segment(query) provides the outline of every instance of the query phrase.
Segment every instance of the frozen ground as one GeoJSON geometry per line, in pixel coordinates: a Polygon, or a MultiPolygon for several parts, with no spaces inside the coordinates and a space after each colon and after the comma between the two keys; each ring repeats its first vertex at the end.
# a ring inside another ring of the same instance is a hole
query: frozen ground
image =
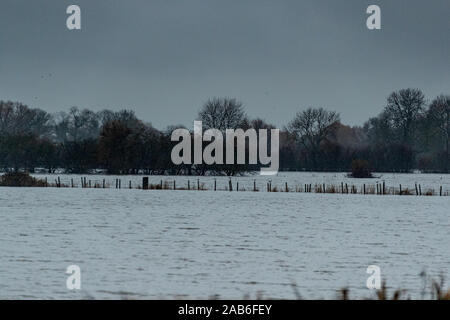
{"type": "Polygon", "coordinates": [[[344,195],[334,194],[168,191],[97,189],[17,188],[0,188],[0,298],[179,298],[206,298],[217,293],[223,298],[242,298],[247,294],[254,298],[258,291],[271,298],[295,298],[290,284],[295,282],[304,298],[335,298],[338,288],[349,286],[352,298],[362,298],[374,295],[365,287],[367,266],[373,264],[380,266],[382,278],[387,280],[390,287],[409,289],[408,295],[419,298],[422,284],[418,273],[425,269],[431,275],[437,276],[441,271],[449,281],[450,249],[450,197],[417,197],[344,195]],[[77,263],[81,268],[82,290],[74,292],[66,289],[66,266],[77,263]]]}

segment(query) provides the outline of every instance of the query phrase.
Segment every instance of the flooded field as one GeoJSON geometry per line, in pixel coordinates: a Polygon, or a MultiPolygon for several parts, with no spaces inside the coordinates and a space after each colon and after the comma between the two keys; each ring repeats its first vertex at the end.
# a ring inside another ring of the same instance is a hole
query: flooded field
{"type": "MultiPolygon", "coordinates": [[[[259,293],[272,298],[295,298],[292,286],[294,282],[304,298],[335,298],[337,290],[348,285],[353,298],[371,297],[374,293],[366,288],[366,267],[373,264],[381,267],[381,275],[392,289],[403,288],[413,297],[420,297],[422,283],[418,273],[424,270],[435,277],[441,273],[450,280],[450,253],[448,249],[450,238],[449,197],[413,197],[361,195],[192,191],[41,188],[0,188],[0,298],[96,298],[136,298],[207,298],[216,294],[224,298],[242,299],[247,294],[254,298],[259,293]],[[66,267],[73,264],[80,265],[82,286],[80,291],[69,291],[66,287],[66,267]]],[[[428,181],[430,185],[444,182],[437,176],[428,181]]]]}

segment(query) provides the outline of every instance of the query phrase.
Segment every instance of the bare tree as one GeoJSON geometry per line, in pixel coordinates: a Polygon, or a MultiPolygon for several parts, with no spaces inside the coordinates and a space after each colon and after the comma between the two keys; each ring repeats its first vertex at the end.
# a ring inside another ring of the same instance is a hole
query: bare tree
{"type": "Polygon", "coordinates": [[[215,128],[224,131],[227,129],[234,129],[246,126],[247,118],[243,108],[243,104],[240,102],[233,98],[213,98],[208,100],[198,114],[198,120],[201,120],[205,129],[215,128]]]}
{"type": "Polygon", "coordinates": [[[125,109],[123,109],[116,112],[109,110],[104,110],[97,113],[100,122],[102,126],[112,121],[119,121],[126,125],[127,127],[135,129],[135,128],[139,128],[143,126],[143,122],[138,119],[134,111],[125,109]]]}
{"type": "Polygon", "coordinates": [[[327,111],[322,108],[314,109],[309,107],[307,110],[297,113],[294,119],[289,123],[287,128],[290,133],[294,133],[298,139],[305,147],[318,146],[327,136],[331,132],[333,124],[340,121],[339,113],[327,111]]]}
{"type": "Polygon", "coordinates": [[[440,95],[433,100],[429,108],[428,113],[431,118],[436,129],[441,133],[444,140],[445,146],[445,156],[446,154],[445,165],[447,173],[449,169],[450,156],[449,152],[450,136],[450,95],[440,95]]]}
{"type": "Polygon", "coordinates": [[[100,131],[99,118],[97,114],[91,110],[85,109],[81,110],[76,107],[71,107],[68,113],[59,113],[56,117],[56,121],[54,129],[56,136],[59,141],[79,141],[94,138],[98,136],[100,131]]]}
{"type": "MultiPolygon", "coordinates": [[[[244,111],[243,104],[235,99],[233,98],[216,98],[208,99],[200,111],[197,119],[202,121],[202,125],[204,130],[215,128],[224,133],[227,129],[237,129],[239,128],[245,130],[250,127],[249,121],[244,111]]],[[[245,165],[234,164],[206,165],[202,165],[196,165],[192,166],[192,170],[195,170],[197,174],[204,175],[207,169],[218,174],[234,175],[246,170],[247,170],[245,165]]],[[[224,145],[224,155],[225,153],[225,143],[224,145]]]]}
{"type": "Polygon", "coordinates": [[[404,89],[391,93],[387,99],[387,104],[385,110],[386,115],[388,116],[393,127],[399,131],[400,139],[402,144],[410,145],[416,128],[417,120],[424,111],[425,102],[425,97],[421,90],[408,88],[409,89],[404,89]]]}
{"type": "Polygon", "coordinates": [[[39,137],[48,137],[51,132],[51,124],[52,116],[48,113],[40,109],[33,109],[21,103],[8,101],[6,102],[0,100],[0,133],[7,134],[14,134],[31,133],[39,137]]]}
{"type": "Polygon", "coordinates": [[[316,158],[321,144],[333,130],[333,125],[341,120],[338,113],[331,111],[327,111],[322,108],[314,109],[309,107],[307,110],[297,113],[294,119],[287,125],[287,131],[294,135],[299,142],[311,153],[311,157],[314,167],[316,167],[317,162],[316,158]]]}
{"type": "Polygon", "coordinates": [[[376,117],[371,118],[364,124],[363,128],[369,143],[374,144],[385,144],[389,142],[392,138],[393,134],[390,121],[388,116],[384,110],[376,117]]]}
{"type": "Polygon", "coordinates": [[[260,129],[275,129],[275,126],[266,122],[266,121],[260,118],[255,118],[257,119],[252,119],[250,122],[250,127],[258,131],[260,129]]]}

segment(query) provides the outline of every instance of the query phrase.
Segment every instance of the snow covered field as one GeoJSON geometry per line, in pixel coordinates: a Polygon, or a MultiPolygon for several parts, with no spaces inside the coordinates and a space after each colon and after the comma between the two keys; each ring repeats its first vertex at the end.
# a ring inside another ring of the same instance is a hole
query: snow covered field
{"type": "MultiPolygon", "coordinates": [[[[423,269],[435,277],[441,273],[450,281],[450,214],[449,197],[414,197],[292,193],[214,192],[95,189],[19,188],[0,188],[0,298],[178,298],[206,298],[217,293],[223,298],[242,298],[247,294],[254,298],[259,291],[267,298],[296,298],[290,285],[295,282],[304,298],[335,298],[338,289],[348,285],[352,298],[372,297],[373,293],[366,288],[366,266],[373,264],[380,266],[382,278],[387,280],[389,287],[409,289],[408,295],[419,298],[422,284],[419,274],[423,269]],[[81,291],[66,290],[66,267],[73,264],[81,266],[81,291]]],[[[450,182],[437,175],[400,175],[404,185],[417,181],[433,186],[450,182]]],[[[299,183],[316,182],[343,181],[342,174],[312,174],[299,174],[299,183]]],[[[388,185],[391,177],[383,176],[388,185]]],[[[285,183],[281,173],[278,180],[285,183]]]]}

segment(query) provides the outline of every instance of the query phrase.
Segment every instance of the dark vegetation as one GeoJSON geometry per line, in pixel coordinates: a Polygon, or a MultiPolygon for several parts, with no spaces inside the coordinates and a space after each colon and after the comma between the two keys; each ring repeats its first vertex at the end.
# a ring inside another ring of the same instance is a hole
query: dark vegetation
{"type": "MultiPolygon", "coordinates": [[[[173,126],[161,131],[137,118],[132,110],[114,111],[106,110],[99,112],[73,107],[66,113],[51,114],[39,109],[34,109],[17,102],[0,101],[0,169],[7,172],[34,171],[38,168],[43,168],[50,173],[61,167],[68,173],[87,173],[100,169],[112,174],[193,174],[202,175],[208,173],[234,175],[250,170],[258,170],[257,166],[229,165],[173,165],[170,156],[174,142],[170,141],[171,131],[182,126],[173,126]]],[[[320,108],[311,108],[298,112],[280,133],[280,170],[333,171],[351,171],[355,177],[370,175],[370,171],[393,172],[408,172],[417,169],[427,172],[450,172],[449,146],[450,136],[450,95],[441,95],[428,102],[419,89],[404,89],[389,94],[383,113],[370,119],[362,126],[349,127],[341,123],[339,114],[320,108]]],[[[223,131],[227,128],[274,128],[271,124],[259,119],[250,119],[246,114],[242,103],[234,99],[214,98],[206,102],[195,119],[203,121],[203,129],[216,128],[223,131]]]]}
{"type": "Polygon", "coordinates": [[[15,172],[10,172],[0,176],[0,186],[17,187],[45,187],[47,182],[32,177],[28,174],[27,173],[15,172]]]}
{"type": "Polygon", "coordinates": [[[350,176],[354,178],[372,178],[373,176],[371,172],[369,163],[367,160],[359,159],[354,159],[351,164],[351,172],[350,176]]]}

